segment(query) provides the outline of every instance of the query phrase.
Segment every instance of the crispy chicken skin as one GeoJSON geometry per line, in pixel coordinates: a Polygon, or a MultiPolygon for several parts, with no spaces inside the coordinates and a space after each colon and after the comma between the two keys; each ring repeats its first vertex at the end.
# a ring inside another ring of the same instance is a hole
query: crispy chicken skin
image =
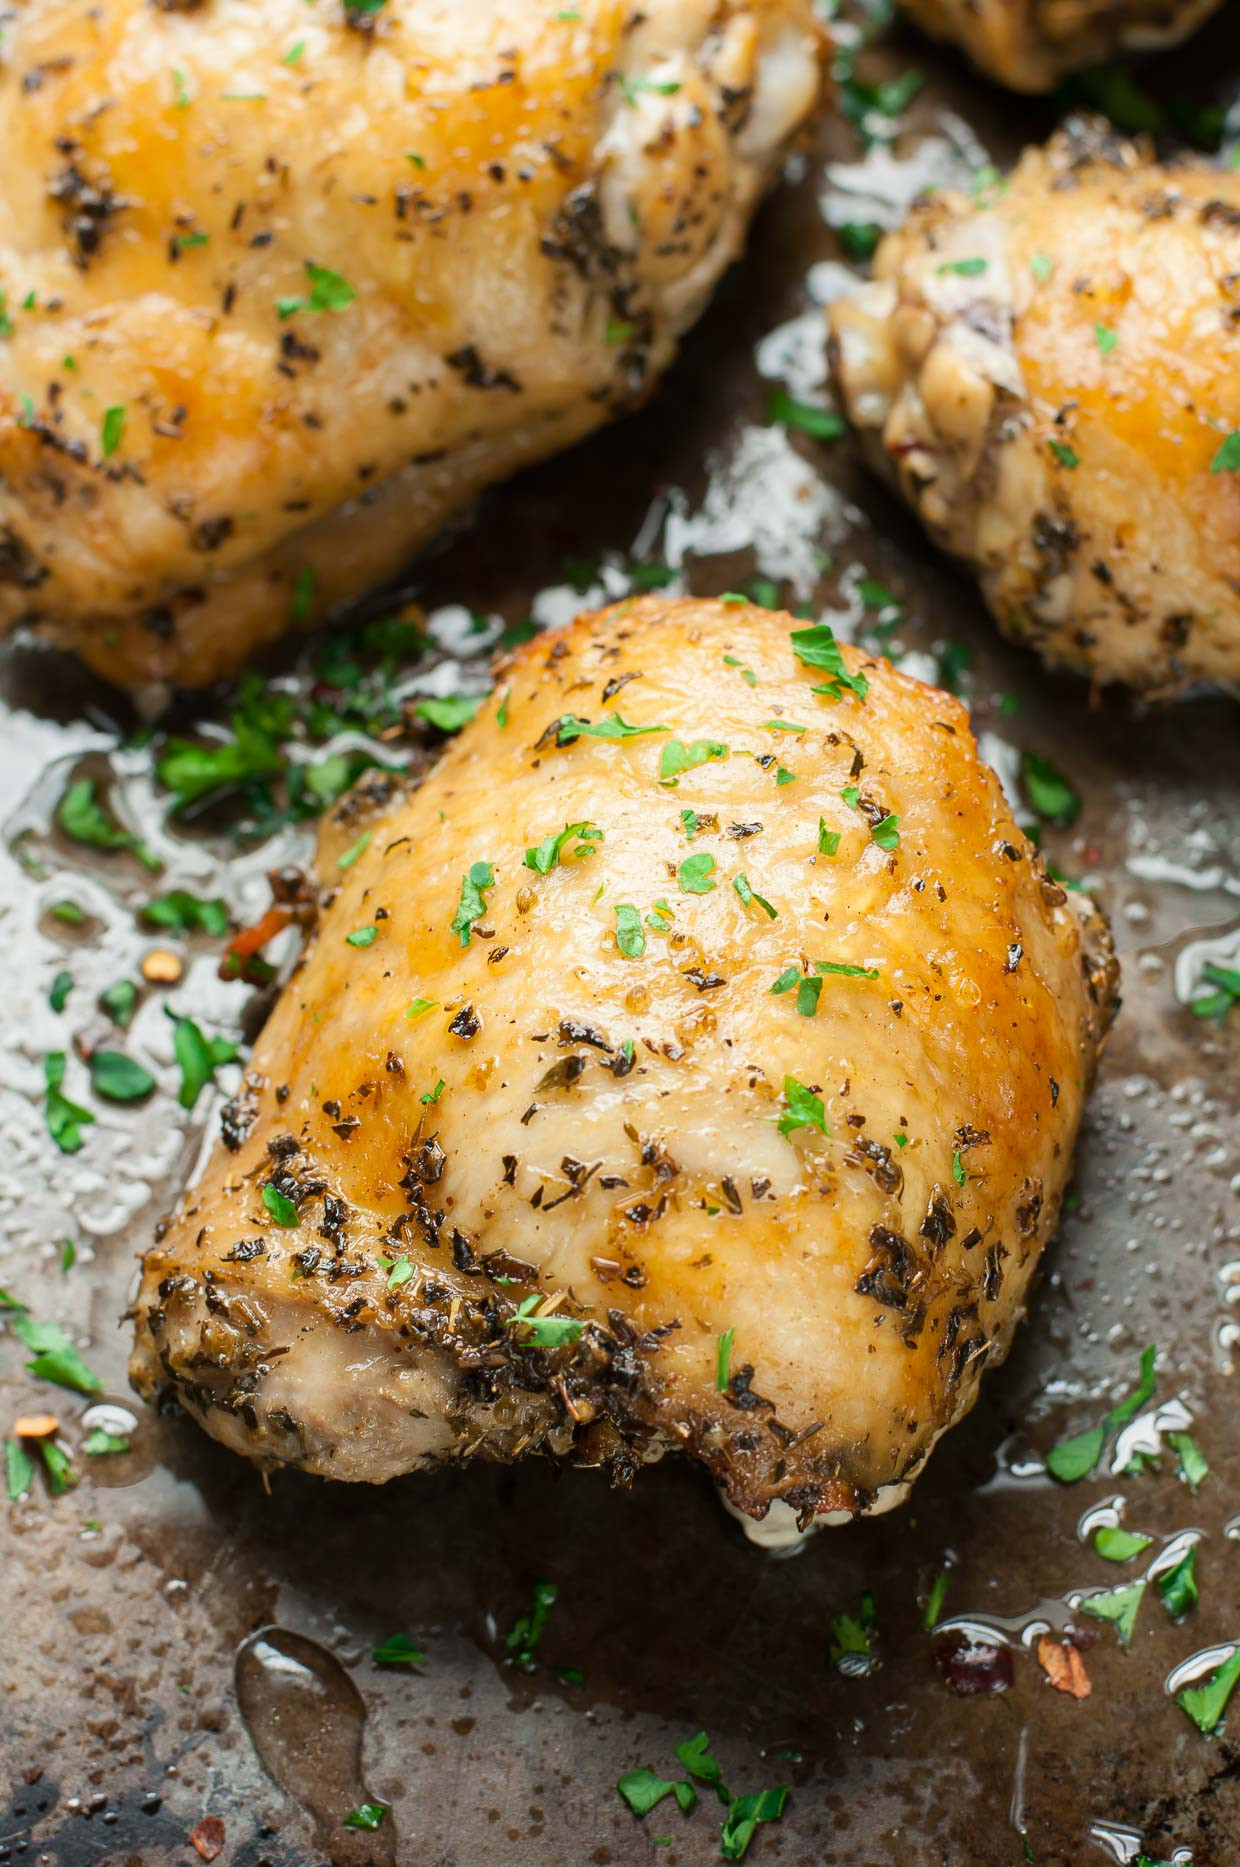
{"type": "Polygon", "coordinates": [[[1038,648],[1048,662],[1154,694],[1173,694],[1196,680],[1240,684],[1240,476],[1219,456],[1223,439],[1240,424],[1240,175],[1193,162],[1159,167],[1143,148],[1080,122],[1023,157],[1008,186],[979,202],[947,193],[923,200],[876,254],[875,279],[835,303],[829,314],[835,379],[850,416],[876,462],[898,485],[937,543],[975,565],[987,602],[1007,633],[1038,648]]]}
{"type": "Polygon", "coordinates": [[[822,43],[810,0],[590,0],[559,10],[547,0],[392,0],[375,12],[281,0],[0,0],[0,293],[0,628],[34,618],[115,681],[201,684],[234,670],[291,623],[317,618],[395,573],[414,550],[489,483],[564,446],[643,401],[741,244],[752,210],[820,90],[822,43]]]}
{"type": "Polygon", "coordinates": [[[929,35],[958,44],[983,72],[1015,90],[1034,93],[1052,90],[1064,76],[1125,52],[1145,51],[1180,43],[1222,5],[1222,0],[901,0],[902,7],[929,35]]]}
{"type": "Polygon", "coordinates": [[[225,1140],[143,1264],[132,1375],[141,1393],[170,1392],[217,1438],[258,1460],[366,1482],[469,1455],[509,1460],[539,1448],[629,1476],[643,1460],[680,1446],[704,1461],[740,1510],[758,1518],[779,1498],[803,1516],[886,1507],[976,1395],[982,1368],[1003,1355],[1060,1207],[1087,1085],[1114,1004],[1115,969],[1102,923],[1049,879],[978,753],[959,703],[848,647],[839,666],[865,697],[794,654],[793,619],[742,606],[652,599],[628,602],[532,642],[500,672],[500,692],[425,781],[376,820],[368,847],[330,881],[317,935],[258,1043],[244,1095],[225,1112],[225,1140]],[[544,1341],[517,1317],[537,1303],[577,1339],[544,1341]]]}

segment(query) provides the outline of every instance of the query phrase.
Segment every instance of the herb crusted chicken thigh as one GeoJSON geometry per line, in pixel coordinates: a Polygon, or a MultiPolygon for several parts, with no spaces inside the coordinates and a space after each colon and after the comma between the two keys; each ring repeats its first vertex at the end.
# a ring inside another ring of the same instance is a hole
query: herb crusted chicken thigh
{"type": "Polygon", "coordinates": [[[834,303],[829,314],[835,377],[848,413],[881,469],[896,482],[937,542],[976,567],[988,605],[1008,635],[1036,647],[1050,663],[1156,694],[1174,693],[1198,680],[1240,686],[1240,176],[1196,161],[1161,167],[1138,145],[1080,121],[1024,157],[1009,181],[974,198],[945,193],[919,200],[906,224],[878,247],[874,279],[834,303]]]}
{"type": "Polygon", "coordinates": [[[1020,92],[1041,92],[1053,89],[1064,76],[1126,52],[1147,51],[1176,44],[1185,39],[1217,10],[1222,0],[901,0],[902,7],[926,32],[959,45],[985,74],[1020,92]]]}
{"type": "Polygon", "coordinates": [[[811,0],[591,0],[560,9],[549,0],[130,0],[24,0],[0,7],[0,625],[31,619],[115,681],[203,684],[237,669],[261,646],[382,582],[487,485],[573,442],[644,400],[740,246],[754,207],[820,92],[822,44],[811,0]]]}
{"type": "Polygon", "coordinates": [[[471,1455],[506,1461],[540,1449],[628,1476],[662,1449],[682,1448],[706,1463],[738,1509],[758,1518],[781,1499],[802,1517],[886,1507],[976,1395],[983,1368],[1003,1355],[1060,1207],[1088,1083],[1115,1001],[1108,934],[1091,909],[1050,880],[978,753],[960,704],[811,627],[746,606],[644,598],[535,639],[502,669],[496,696],[425,778],[334,861],[318,932],[257,1045],[244,1093],[226,1110],[223,1141],[143,1264],[132,1377],[144,1394],[171,1393],[217,1438],[261,1462],[369,1482],[471,1455]]]}

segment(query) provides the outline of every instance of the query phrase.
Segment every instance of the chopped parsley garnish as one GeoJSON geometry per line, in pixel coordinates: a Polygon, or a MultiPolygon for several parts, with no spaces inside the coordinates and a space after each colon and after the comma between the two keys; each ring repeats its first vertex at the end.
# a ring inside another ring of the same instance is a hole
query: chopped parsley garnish
{"type": "Polygon", "coordinates": [[[1209,1473],[1208,1463],[1190,1434],[1183,1432],[1167,1433],[1167,1442],[1177,1458],[1177,1477],[1195,1494],[1209,1473]]]}
{"type": "Polygon", "coordinates": [[[124,1436],[112,1434],[97,1426],[89,1431],[82,1445],[82,1450],[86,1455],[94,1457],[126,1454],[132,1450],[131,1440],[124,1436]]]}
{"type": "Polygon", "coordinates": [[[682,1811],[687,1812],[695,1806],[698,1800],[696,1792],[690,1784],[660,1778],[646,1766],[641,1766],[617,1779],[616,1788],[636,1816],[643,1817],[670,1794],[674,1795],[682,1811]]]}
{"type": "Polygon", "coordinates": [[[139,1063],[119,1051],[97,1050],[91,1054],[88,1066],[94,1091],[105,1100],[123,1104],[139,1101],[150,1095],[157,1086],[155,1078],[139,1063]]]}
{"type": "Polygon", "coordinates": [[[30,1489],[34,1478],[34,1466],[33,1461],[23,1445],[15,1438],[6,1438],[4,1442],[4,1453],[7,1497],[10,1502],[16,1502],[30,1489]]]}
{"type": "Polygon", "coordinates": [[[841,833],[827,828],[824,819],[819,817],[817,848],[818,852],[832,857],[837,854],[841,839],[841,833]]]}
{"type": "Polygon", "coordinates": [[[639,958],[644,954],[646,943],[640,915],[636,907],[629,904],[616,905],[615,912],[617,925],[616,936],[619,949],[624,956],[631,959],[639,958]]]}
{"type": "Polygon", "coordinates": [[[1133,1393],[1111,1410],[1102,1423],[1084,1433],[1059,1442],[1046,1456],[1047,1469],[1058,1482],[1066,1484],[1078,1482],[1093,1472],[1101,1458],[1107,1433],[1118,1429],[1129,1422],[1148,1404],[1156,1389],[1155,1361],[1157,1349],[1152,1344],[1143,1351],[1140,1367],[1140,1383],[1133,1393]]]}
{"type": "Polygon", "coordinates": [[[55,975],[49,994],[49,1005],[54,1012],[61,1013],[65,1008],[74,983],[72,976],[68,971],[62,970],[55,975]]]}
{"type": "Polygon", "coordinates": [[[425,720],[445,734],[455,734],[479,712],[483,703],[483,697],[454,695],[445,697],[424,697],[417,702],[414,708],[415,716],[425,720]]]}
{"type": "Polygon", "coordinates": [[[1116,332],[1100,322],[1094,322],[1094,334],[1099,353],[1104,359],[1113,353],[1118,343],[1118,336],[1116,332]]]}
{"type": "Polygon", "coordinates": [[[863,701],[868,693],[868,680],[864,673],[851,674],[847,669],[840,647],[830,626],[825,623],[791,631],[790,640],[796,658],[805,666],[825,670],[831,677],[831,681],[814,687],[813,692],[837,699],[842,697],[844,690],[852,693],[858,701],[863,701]]]}
{"type": "MultiPolygon", "coordinates": [[[[351,1810],[344,1818],[343,1825],[348,1828],[359,1829],[371,1831],[379,1829],[383,1823],[387,1812],[385,1805],[366,1802],[351,1810]]],[[[360,9],[363,0],[346,0],[346,4],[351,10],[360,9]]]]}
{"type": "Polygon", "coordinates": [[[65,1052],[57,1051],[48,1054],[43,1061],[46,1087],[45,1120],[49,1134],[61,1152],[69,1154],[78,1152],[83,1145],[81,1127],[94,1123],[96,1118],[93,1112],[73,1102],[63,1094],[62,1087],[66,1065],[65,1052]]]}
{"type": "Polygon", "coordinates": [[[782,1816],[789,1792],[787,1785],[779,1785],[736,1798],[731,1803],[721,1832],[720,1847],[722,1858],[729,1861],[737,1861],[743,1858],[758,1826],[778,1819],[782,1816]]]}
{"type": "Polygon", "coordinates": [[[1127,1561],[1150,1546],[1152,1539],[1148,1536],[1126,1530],[1119,1526],[1103,1525],[1095,1533],[1094,1546],[1096,1553],[1107,1561],[1118,1562],[1127,1561]]]}
{"type": "Polygon", "coordinates": [[[26,1371],[35,1377],[86,1395],[102,1390],[103,1382],[84,1362],[77,1350],[56,1323],[36,1321],[23,1309],[13,1316],[12,1328],[34,1358],[25,1364],[26,1371]]]}
{"type": "Polygon", "coordinates": [[[181,1071],[181,1082],[178,1094],[179,1106],[188,1110],[194,1107],[202,1090],[214,1080],[214,1071],[222,1065],[236,1060],[239,1054],[236,1045],[219,1035],[208,1039],[195,1021],[187,1017],[178,1017],[169,1010],[174,1023],[173,1038],[174,1055],[181,1071]]]}
{"type": "Polygon", "coordinates": [[[796,773],[780,765],[776,772],[776,782],[778,786],[784,786],[796,781],[796,773]]]}
{"type": "Polygon", "coordinates": [[[754,890],[743,872],[734,877],[733,887],[743,905],[747,907],[755,903],[764,911],[769,919],[774,920],[779,912],[769,901],[754,890]]]}
{"type": "Polygon", "coordinates": [[[721,1766],[710,1752],[710,1741],[704,1729],[675,1746],[675,1755],[688,1775],[714,1789],[721,1802],[727,1804],[732,1800],[723,1779],[721,1766]]]}
{"type": "Polygon", "coordinates": [[[294,1201],[282,1193],[270,1182],[262,1184],[261,1193],[262,1201],[267,1211],[278,1225],[285,1228],[297,1227],[299,1221],[298,1209],[294,1201]]]}
{"type": "Polygon", "coordinates": [[[848,423],[839,413],[795,398],[781,388],[775,388],[770,395],[768,405],[768,418],[771,423],[797,430],[816,440],[827,441],[838,439],[848,431],[848,423]]]}
{"type": "Polygon", "coordinates": [[[731,1356],[735,1334],[735,1328],[730,1328],[717,1337],[715,1391],[725,1392],[729,1385],[731,1356]]]}
{"type": "Polygon", "coordinates": [[[680,866],[678,872],[678,882],[681,892],[696,895],[705,895],[714,890],[718,884],[710,877],[716,866],[715,856],[702,852],[687,858],[680,866]]]}
{"type": "Polygon", "coordinates": [[[674,912],[664,898],[658,898],[654,904],[653,910],[645,916],[645,925],[657,933],[666,933],[674,923],[674,912]]]}
{"type": "Polygon", "coordinates": [[[662,750],[659,771],[660,782],[674,788],[680,775],[713,760],[727,759],[729,752],[728,745],[714,739],[699,739],[688,745],[673,737],[662,750]]]}
{"type": "Polygon", "coordinates": [[[276,300],[277,315],[283,320],[303,312],[315,313],[344,310],[356,300],[356,292],[342,276],[328,268],[306,261],[304,268],[311,287],[308,296],[282,297],[276,300]]]}
{"type": "Polygon", "coordinates": [[[436,1007],[439,1002],[421,997],[415,997],[405,1011],[405,1017],[411,1021],[418,1019],[431,1009],[436,1007]]]}
{"type": "Polygon", "coordinates": [[[778,1118],[779,1133],[788,1136],[805,1127],[817,1128],[825,1137],[829,1132],[825,1119],[825,1109],[821,1098],[792,1076],[785,1075],[783,1091],[786,1112],[778,1118]]]}
{"type": "Polygon", "coordinates": [[[374,830],[366,830],[357,840],[338,860],[336,868],[340,871],[345,871],[352,867],[369,846],[373,839],[374,830]]]}
{"type": "Polygon", "coordinates": [[[786,732],[797,735],[802,734],[808,730],[805,726],[775,718],[762,723],[762,730],[778,732],[786,732]]]}
{"type": "Polygon", "coordinates": [[[438,1103],[445,1087],[445,1081],[440,1077],[431,1091],[425,1092],[420,1097],[421,1103],[428,1106],[433,1106],[438,1103]]]}
{"type": "Polygon", "coordinates": [[[958,260],[943,262],[936,267],[936,272],[941,275],[949,273],[971,278],[980,276],[988,270],[988,261],[982,257],[970,257],[958,260]]]}
{"type": "Polygon", "coordinates": [[[864,262],[872,257],[882,236],[883,230],[879,223],[847,221],[833,225],[833,229],[849,257],[864,262]]]}
{"type": "Polygon", "coordinates": [[[1240,429],[1233,431],[1224,438],[1210,462],[1210,472],[1214,474],[1240,471],[1240,429]]]}
{"type": "Polygon", "coordinates": [[[380,1257],[378,1261],[380,1268],[387,1271],[386,1288],[390,1291],[395,1291],[411,1280],[415,1273],[413,1262],[404,1254],[395,1259],[380,1257]]]}
{"type": "Polygon", "coordinates": [[[757,677],[754,671],[740,662],[738,658],[726,654],[723,658],[725,665],[736,668],[749,686],[756,686],[757,677]]]}
{"type": "Polygon", "coordinates": [[[1026,751],[1021,754],[1020,778],[1027,799],[1039,818],[1058,828],[1069,828],[1081,814],[1081,799],[1064,774],[1048,759],[1036,753],[1026,751]]]}
{"type": "Polygon", "coordinates": [[[508,1328],[520,1328],[523,1332],[524,1345],[547,1349],[554,1349],[571,1345],[579,1339],[585,1326],[582,1320],[561,1315],[537,1313],[544,1299],[539,1293],[523,1298],[514,1314],[507,1319],[508,1328]]]}
{"type": "Polygon", "coordinates": [[[1094,1617],[1111,1621],[1115,1624],[1121,1644],[1127,1649],[1130,1644],[1136,1621],[1146,1587],[1145,1580],[1131,1585],[1085,1598],[1080,1603],[1081,1611],[1094,1617]]]}
{"type": "Polygon", "coordinates": [[[1176,1695],[1176,1702],[1203,1734],[1210,1735],[1220,1723],[1231,1695],[1240,1679],[1240,1646],[1199,1686],[1187,1688],[1176,1695]]]}
{"type": "Polygon", "coordinates": [[[672,80],[659,81],[640,74],[621,74],[619,82],[622,94],[629,105],[636,107],[639,96],[649,94],[666,97],[676,95],[681,89],[681,82],[672,80]]]}
{"type": "Polygon", "coordinates": [[[106,408],[101,425],[101,450],[103,458],[107,459],[116,453],[123,437],[126,419],[126,412],[123,406],[116,405],[106,408]]]}
{"type": "Polygon", "coordinates": [[[605,342],[609,348],[629,343],[637,333],[637,325],[632,321],[608,315],[605,327],[605,342]]]}
{"type": "Polygon", "coordinates": [[[1196,1545],[1191,1545],[1183,1556],[1174,1566],[1159,1573],[1155,1578],[1159,1595],[1171,1616],[1178,1619],[1198,1602],[1199,1594],[1195,1574],[1196,1545]]]}
{"type": "Polygon", "coordinates": [[[641,736],[663,733],[671,730],[663,724],[637,725],[628,723],[616,712],[596,722],[591,722],[573,715],[565,715],[556,723],[555,742],[558,747],[567,747],[582,737],[593,737],[611,741],[620,741],[641,736]]]}
{"type": "Polygon", "coordinates": [[[685,808],[680,811],[680,820],[686,835],[691,842],[698,832],[700,826],[697,814],[692,808],[685,808]]]}
{"type": "Polygon", "coordinates": [[[1052,275],[1054,268],[1054,261],[1048,256],[1044,254],[1033,254],[1030,259],[1030,270],[1037,281],[1041,283],[1047,282],[1052,275]]]}
{"type": "Polygon", "coordinates": [[[369,924],[348,933],[345,937],[345,943],[355,948],[366,948],[373,944],[379,935],[377,925],[369,924]]]}
{"type": "Polygon", "coordinates": [[[893,852],[900,844],[899,828],[900,816],[889,813],[871,827],[871,837],[874,843],[887,852],[893,852]]]}
{"type": "Polygon", "coordinates": [[[843,1612],[831,1616],[831,1642],[829,1650],[830,1665],[836,1670],[854,1670],[842,1665],[850,1656],[868,1662],[872,1656],[872,1642],[877,1629],[877,1616],[875,1599],[871,1590],[864,1590],[860,1598],[859,1611],[856,1617],[843,1612]]]}
{"type": "Polygon", "coordinates": [[[493,865],[488,861],[475,861],[462,880],[459,904],[450,926],[451,932],[458,935],[462,949],[469,946],[473,924],[485,914],[487,905],[485,894],[494,887],[493,865]]]}
{"type": "Polygon", "coordinates": [[[820,974],[875,980],[880,977],[879,968],[870,968],[850,963],[819,961],[814,963],[816,971],[820,974]]]}
{"type": "Polygon", "coordinates": [[[954,1151],[952,1161],[952,1173],[954,1181],[958,1186],[962,1187],[967,1183],[968,1175],[963,1160],[962,1150],[958,1146],[954,1151]]]}
{"type": "Polygon", "coordinates": [[[201,931],[213,937],[221,937],[229,931],[230,919],[227,904],[221,899],[202,899],[183,889],[175,889],[144,904],[139,910],[139,918],[144,925],[186,935],[201,931]]]}
{"type": "Polygon", "coordinates": [[[1232,1008],[1240,1003],[1240,969],[1224,967],[1208,961],[1203,966],[1199,983],[1216,989],[1193,999],[1190,1008],[1195,1016],[1221,1022],[1232,1008]]]}
{"type": "Polygon", "coordinates": [[[372,1649],[372,1660],[380,1666],[424,1666],[429,1664],[427,1655],[417,1647],[410,1637],[401,1632],[389,1637],[372,1649]]]}
{"type": "Polygon", "coordinates": [[[922,1615],[922,1626],[925,1631],[932,1631],[938,1623],[950,1583],[950,1571],[946,1568],[941,1568],[936,1574],[926,1601],[922,1615]]]}
{"type": "Polygon", "coordinates": [[[533,1584],[531,1608],[529,1613],[518,1618],[506,1637],[505,1646],[516,1664],[528,1670],[533,1664],[534,1651],[545,1629],[551,1608],[558,1598],[558,1586],[545,1580],[538,1580],[533,1584]]]}
{"type": "Polygon", "coordinates": [[[1062,466],[1072,471],[1080,465],[1080,457],[1070,445],[1051,438],[1048,442],[1048,448],[1055,460],[1062,466]]]}
{"type": "Polygon", "coordinates": [[[577,839],[578,847],[571,852],[574,860],[581,861],[596,853],[597,845],[603,838],[603,830],[587,821],[582,821],[566,825],[558,834],[547,837],[540,844],[526,848],[523,866],[538,874],[546,875],[561,862],[567,844],[573,839],[577,839]]]}
{"type": "Polygon", "coordinates": [[[72,783],[61,798],[56,811],[56,822],[65,835],[79,844],[104,850],[130,850],[150,871],[159,870],[161,863],[138,838],[118,825],[97,798],[94,780],[83,778],[72,783]]]}

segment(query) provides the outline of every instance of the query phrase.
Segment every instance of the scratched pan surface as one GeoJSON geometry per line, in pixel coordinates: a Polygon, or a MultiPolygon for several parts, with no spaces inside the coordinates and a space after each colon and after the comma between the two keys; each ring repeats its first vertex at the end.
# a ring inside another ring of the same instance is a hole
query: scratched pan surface
{"type": "MultiPolygon", "coordinates": [[[[840,443],[828,449],[766,425],[767,376],[809,390],[821,352],[811,293],[830,291],[843,253],[823,220],[889,216],[918,179],[956,178],[1045,131],[1055,111],[1003,98],[909,35],[895,36],[863,70],[888,76],[916,62],[929,76],[892,160],[834,124],[777,201],[665,391],[647,413],[487,500],[478,523],[419,569],[415,586],[443,647],[491,640],[453,605],[508,622],[568,613],[565,561],[605,560],[614,591],[627,556],[683,563],[688,587],[717,593],[760,573],[854,627],[861,575],[888,583],[905,606],[888,646],[921,672],[948,641],[968,652],[967,694],[996,759],[1024,746],[1055,759],[1084,796],[1078,824],[1048,837],[1062,870],[1091,877],[1116,926],[1127,998],[1085,1133],[1072,1211],[1013,1355],[897,1515],[820,1536],[792,1562],[749,1547],[700,1473],[667,1461],[624,1495],[593,1474],[479,1468],[362,1491],[281,1475],[267,1495],[253,1472],[181,1419],[155,1420],[126,1398],[124,1310],[136,1255],[191,1167],[215,1109],[177,1110],[164,1000],[218,1031],[260,1016],[247,988],[217,980],[218,941],[194,940],[176,990],[149,990],[124,1042],[160,1075],[160,1093],[141,1109],[99,1105],[80,1154],[56,1153],[39,1116],[43,1056],[105,1034],[93,999],[155,944],[134,922],[138,903],[173,884],[226,897],[240,922],[262,911],[267,868],[306,856],[304,827],[238,847],[221,828],[169,829],[129,712],[65,663],[20,644],[3,657],[0,774],[5,815],[0,1016],[0,1284],[71,1331],[113,1400],[140,1415],[127,1454],[87,1457],[88,1403],[27,1377],[11,1330],[0,1344],[3,1423],[53,1404],[81,1477],[77,1489],[5,1507],[0,1861],[193,1863],[187,1835],[207,1814],[222,1822],[224,1863],[618,1864],[719,1860],[719,1811],[709,1793],[687,1819],[664,1804],[639,1827],[615,1793],[616,1777],[641,1762],[676,1775],[671,1746],[705,1727],[735,1790],[790,1782],[787,1813],[753,1842],[753,1861],[872,1867],[990,1867],[1150,1858],[1224,1867],[1240,1859],[1240,1728],[1206,1740],[1172,1702],[1167,1677],[1189,1657],[1240,1639],[1240,1471],[1229,1300],[1240,1292],[1240,1015],[1220,1030],[1185,1009],[1202,954],[1233,955],[1240,944],[1240,714],[1207,697],[1146,717],[1059,680],[996,640],[968,583],[938,561],[840,443]],[[1148,1341],[1159,1344],[1162,1424],[1190,1423],[1212,1471],[1192,1496],[1165,1452],[1156,1471],[1056,1488],[1039,1456],[1131,1387],[1148,1341]],[[1127,1655],[1109,1627],[1072,1611],[1079,1592],[1134,1579],[1170,1537],[1199,1531],[1200,1607],[1177,1626],[1150,1587],[1127,1655]],[[48,830],[49,812],[72,772],[102,777],[166,863],[155,881],[130,857],[75,849],[48,830]],[[921,1628],[927,1586],[948,1565],[944,1620],[973,1623],[1012,1656],[1008,1689],[971,1697],[952,1691],[939,1661],[952,1639],[921,1628]],[[1100,1634],[1083,1657],[1094,1690],[1083,1702],[1050,1689],[1035,1656],[1037,1628],[1074,1622],[1100,1634]],[[1098,1558],[1078,1529],[1086,1511],[1119,1495],[1152,1549],[1122,1572],[1098,1558]],[[875,1664],[860,1678],[830,1669],[830,1619],[869,1588],[878,1608],[875,1664]],[[560,1589],[531,1672],[506,1664],[504,1636],[541,1578],[560,1589]],[[400,1631],[427,1651],[425,1670],[380,1670],[370,1648],[400,1631]],[[348,1831],[342,1817],[367,1798],[391,1805],[380,1831],[348,1831]],[[59,969],[76,981],[61,1015],[46,1000],[59,969]],[[76,928],[50,912],[67,898],[88,914],[76,928]]],[[[1186,55],[1159,62],[1159,92],[1200,97],[1239,59],[1235,8],[1186,55]]],[[[448,692],[472,677],[439,655],[401,674],[448,692]]]]}

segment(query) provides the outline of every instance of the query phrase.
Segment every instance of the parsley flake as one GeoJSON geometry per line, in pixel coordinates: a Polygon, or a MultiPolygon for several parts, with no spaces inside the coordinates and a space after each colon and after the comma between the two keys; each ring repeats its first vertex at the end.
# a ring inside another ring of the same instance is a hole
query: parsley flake
{"type": "Polygon", "coordinates": [[[473,863],[462,880],[459,904],[450,926],[450,931],[458,936],[462,948],[469,947],[473,924],[485,914],[487,905],[484,895],[495,886],[493,866],[489,861],[481,860],[473,863]]]}

